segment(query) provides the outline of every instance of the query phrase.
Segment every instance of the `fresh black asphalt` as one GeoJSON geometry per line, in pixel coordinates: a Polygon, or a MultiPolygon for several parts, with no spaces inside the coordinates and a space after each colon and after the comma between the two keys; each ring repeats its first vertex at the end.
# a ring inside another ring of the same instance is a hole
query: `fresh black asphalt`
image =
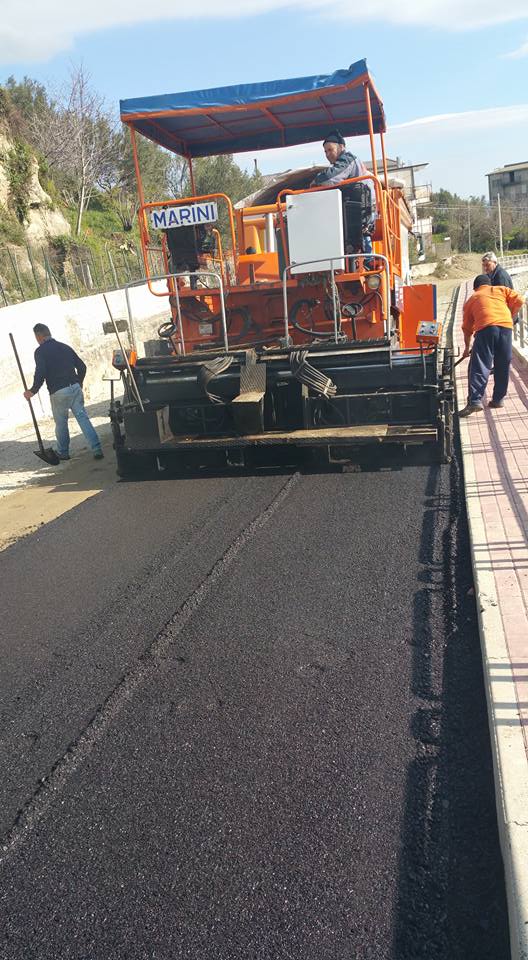
{"type": "Polygon", "coordinates": [[[508,960],[506,906],[494,810],[491,762],[467,537],[456,464],[336,474],[298,473],[117,484],[1,554],[1,728],[0,957],[10,960],[291,960],[508,960]]]}

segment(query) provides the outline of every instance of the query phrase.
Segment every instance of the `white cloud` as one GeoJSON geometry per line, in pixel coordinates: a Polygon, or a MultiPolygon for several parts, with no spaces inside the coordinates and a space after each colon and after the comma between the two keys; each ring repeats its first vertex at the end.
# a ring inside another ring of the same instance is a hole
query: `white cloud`
{"type": "MultiPolygon", "coordinates": [[[[421,117],[389,126],[386,138],[387,155],[392,158],[400,157],[407,163],[428,163],[422,175],[425,180],[458,192],[463,196],[484,194],[487,190],[485,174],[505,163],[525,159],[525,132],[528,119],[528,103],[502,107],[421,117]]],[[[254,157],[258,158],[259,169],[264,173],[326,163],[320,144],[312,143],[281,150],[271,150],[237,155],[237,161],[249,171],[253,169],[254,157]]],[[[368,137],[348,138],[347,147],[363,159],[371,157],[368,137]]]]}
{"type": "Polygon", "coordinates": [[[248,17],[280,9],[296,9],[305,13],[355,21],[384,21],[396,24],[435,27],[447,30],[466,29],[519,20],[528,19],[526,0],[509,0],[508,4],[500,5],[494,0],[417,0],[368,0],[363,4],[341,0],[292,0],[288,4],[278,0],[244,0],[224,0],[220,6],[217,0],[195,0],[191,5],[185,0],[152,0],[146,5],[143,0],[93,0],[89,3],[71,0],[2,0],[0,31],[0,62],[11,63],[21,60],[44,61],[61,51],[70,49],[77,38],[87,33],[119,26],[159,20],[173,21],[193,19],[232,18],[248,17]]]}
{"type": "Polygon", "coordinates": [[[523,58],[528,56],[528,38],[520,47],[515,50],[504,55],[504,58],[509,59],[518,59],[523,58]]]}
{"type": "Polygon", "coordinates": [[[389,134],[416,133],[420,131],[426,134],[439,134],[452,133],[463,134],[478,130],[490,130],[524,123],[528,122],[528,104],[517,105],[462,112],[428,116],[389,126],[389,134]]]}
{"type": "MultiPolygon", "coordinates": [[[[408,149],[414,150],[419,143],[421,151],[428,151],[430,142],[438,137],[455,136],[458,142],[467,135],[471,136],[479,132],[489,132],[506,127],[523,130],[528,122],[528,104],[523,104],[454,113],[425,116],[389,126],[386,136],[386,144],[388,155],[393,156],[408,149]]],[[[259,168],[264,172],[271,172],[326,162],[318,143],[309,143],[292,147],[249,152],[237,155],[237,161],[249,170],[253,168],[253,158],[258,155],[259,168]]],[[[348,138],[348,148],[363,158],[370,156],[370,147],[368,137],[348,138]]]]}

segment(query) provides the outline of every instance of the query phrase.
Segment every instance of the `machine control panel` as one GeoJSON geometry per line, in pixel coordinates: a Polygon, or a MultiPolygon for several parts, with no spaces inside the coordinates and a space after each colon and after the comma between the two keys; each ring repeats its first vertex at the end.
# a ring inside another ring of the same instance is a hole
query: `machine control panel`
{"type": "Polygon", "coordinates": [[[418,343],[435,345],[439,343],[442,329],[442,324],[438,321],[421,321],[418,325],[416,336],[418,343]]]}
{"type": "MultiPolygon", "coordinates": [[[[127,369],[127,364],[125,358],[121,349],[117,349],[113,351],[112,360],[112,366],[118,370],[123,371],[127,369]]],[[[137,359],[137,355],[136,351],[127,349],[126,352],[126,356],[131,367],[135,365],[137,359]]]]}

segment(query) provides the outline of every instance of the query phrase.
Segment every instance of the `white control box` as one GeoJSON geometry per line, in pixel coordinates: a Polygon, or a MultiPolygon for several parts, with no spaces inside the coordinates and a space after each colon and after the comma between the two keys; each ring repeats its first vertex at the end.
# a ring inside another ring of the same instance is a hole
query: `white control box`
{"type": "Polygon", "coordinates": [[[344,240],[342,194],[338,188],[318,192],[286,196],[287,234],[292,275],[331,270],[330,258],[334,259],[333,268],[341,270],[345,269],[344,252],[344,240]],[[297,267],[293,264],[306,264],[297,267]]]}

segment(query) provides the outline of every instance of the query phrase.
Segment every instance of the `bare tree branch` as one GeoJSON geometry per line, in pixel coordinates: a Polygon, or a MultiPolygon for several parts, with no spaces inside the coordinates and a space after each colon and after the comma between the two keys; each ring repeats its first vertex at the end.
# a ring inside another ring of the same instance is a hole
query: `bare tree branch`
{"type": "Polygon", "coordinates": [[[70,195],[77,208],[76,235],[80,235],[84,211],[103,171],[110,162],[115,146],[114,134],[116,122],[105,105],[104,98],[92,89],[88,75],[82,64],[71,72],[69,83],[60,93],[57,99],[50,108],[33,118],[32,133],[39,148],[50,167],[60,172],[70,188],[70,195]]]}

